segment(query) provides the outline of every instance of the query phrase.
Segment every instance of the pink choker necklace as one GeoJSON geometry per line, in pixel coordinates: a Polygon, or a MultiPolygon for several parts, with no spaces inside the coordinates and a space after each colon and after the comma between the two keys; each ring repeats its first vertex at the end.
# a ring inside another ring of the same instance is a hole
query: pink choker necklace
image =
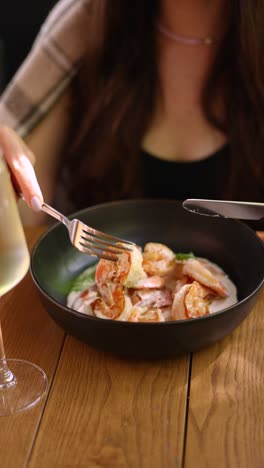
{"type": "Polygon", "coordinates": [[[204,38],[200,38],[181,35],[176,34],[173,32],[167,29],[162,25],[159,23],[157,23],[156,26],[159,32],[161,33],[167,37],[179,43],[187,45],[213,45],[221,41],[219,40],[214,38],[210,36],[208,36],[204,38]]]}

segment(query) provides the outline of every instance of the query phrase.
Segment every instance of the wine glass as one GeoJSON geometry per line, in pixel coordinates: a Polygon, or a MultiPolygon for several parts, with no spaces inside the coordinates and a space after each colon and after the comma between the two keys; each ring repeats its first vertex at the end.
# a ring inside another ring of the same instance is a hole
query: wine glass
{"type": "MultiPolygon", "coordinates": [[[[10,180],[10,174],[3,159],[0,154],[0,297],[13,288],[19,283],[28,271],[30,260],[29,254],[22,226],[19,215],[17,204],[13,187],[10,180]]],[[[24,411],[32,407],[40,401],[47,391],[47,377],[43,370],[36,365],[27,361],[18,359],[6,359],[4,349],[2,333],[0,324],[0,416],[9,415],[24,411]]]]}

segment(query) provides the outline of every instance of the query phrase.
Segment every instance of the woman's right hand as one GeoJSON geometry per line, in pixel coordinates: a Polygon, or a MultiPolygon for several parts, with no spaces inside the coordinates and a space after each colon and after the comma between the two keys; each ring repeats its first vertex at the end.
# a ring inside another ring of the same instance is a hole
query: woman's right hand
{"type": "Polygon", "coordinates": [[[14,186],[16,191],[22,193],[23,196],[28,205],[35,211],[40,211],[43,203],[43,198],[41,190],[39,186],[33,166],[35,159],[34,155],[24,142],[17,134],[14,130],[4,125],[0,125],[0,148],[9,168],[14,186]]]}

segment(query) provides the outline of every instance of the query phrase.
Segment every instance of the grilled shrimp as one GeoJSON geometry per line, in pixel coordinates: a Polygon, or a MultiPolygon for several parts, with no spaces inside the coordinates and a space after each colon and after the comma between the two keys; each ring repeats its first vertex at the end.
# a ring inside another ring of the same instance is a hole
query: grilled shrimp
{"type": "Polygon", "coordinates": [[[72,308],[87,315],[93,315],[93,313],[92,304],[97,300],[99,296],[98,291],[96,284],[94,284],[89,288],[82,291],[72,291],[68,296],[67,302],[67,306],[72,308]]]}
{"type": "Polygon", "coordinates": [[[191,318],[200,317],[209,314],[209,308],[211,292],[206,288],[200,284],[196,281],[192,282],[194,283],[184,285],[175,295],[173,300],[172,307],[172,311],[171,318],[175,320],[183,320],[187,318],[191,318]]]}
{"type": "MultiPolygon", "coordinates": [[[[109,260],[101,259],[100,260],[97,265],[95,277],[99,290],[101,285],[104,285],[110,282],[118,283],[126,287],[133,287],[134,283],[141,279],[146,277],[146,273],[144,271],[142,267],[142,254],[139,248],[133,245],[130,245],[131,251],[125,251],[119,254],[118,255],[118,260],[115,262],[109,260]]],[[[121,243],[118,245],[122,245],[121,243]]]]}
{"type": "Polygon", "coordinates": [[[132,303],[129,297],[125,293],[124,289],[121,285],[113,283],[109,283],[108,287],[109,291],[105,298],[101,297],[96,300],[92,305],[93,312],[96,317],[108,319],[119,320],[128,320],[130,316],[132,309],[132,303]]]}
{"type": "Polygon", "coordinates": [[[134,322],[164,322],[164,317],[160,308],[154,307],[134,307],[129,318],[129,321],[134,322]]]}
{"type": "Polygon", "coordinates": [[[163,276],[167,275],[172,272],[175,266],[175,254],[166,246],[160,243],[146,243],[143,253],[143,269],[150,275],[156,275],[163,276]]]}
{"type": "Polygon", "coordinates": [[[222,297],[225,297],[229,294],[224,286],[209,269],[204,266],[199,260],[195,259],[188,259],[185,263],[183,267],[183,274],[200,283],[213,291],[222,297]]]}
{"type": "Polygon", "coordinates": [[[163,278],[159,276],[155,275],[157,276],[148,276],[145,278],[139,280],[133,285],[133,289],[146,289],[146,288],[150,289],[154,289],[163,287],[165,284],[165,278],[163,278]]]}
{"type": "Polygon", "coordinates": [[[137,306],[144,307],[155,307],[159,308],[171,305],[172,300],[172,296],[169,290],[165,288],[160,289],[149,289],[135,290],[130,296],[133,304],[137,306]]]}
{"type": "Polygon", "coordinates": [[[237,291],[235,286],[222,269],[205,258],[177,258],[171,249],[165,245],[158,243],[151,242],[146,244],[143,253],[138,247],[131,245],[131,251],[124,251],[119,254],[117,262],[101,259],[97,265],[95,273],[95,283],[89,287],[86,283],[83,292],[72,290],[68,296],[67,305],[83,313],[101,318],[134,322],[161,322],[169,320],[184,320],[203,316],[231,305],[237,301],[237,291]]]}

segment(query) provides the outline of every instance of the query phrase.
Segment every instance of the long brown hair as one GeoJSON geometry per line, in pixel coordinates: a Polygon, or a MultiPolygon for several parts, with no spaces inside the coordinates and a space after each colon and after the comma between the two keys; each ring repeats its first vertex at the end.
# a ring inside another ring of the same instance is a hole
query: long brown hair
{"type": "MultiPolygon", "coordinates": [[[[75,99],[72,113],[74,125],[70,139],[75,142],[70,149],[66,165],[69,174],[69,192],[77,207],[108,200],[129,197],[140,194],[140,177],[138,167],[141,142],[150,121],[157,89],[158,64],[157,64],[155,24],[159,6],[158,0],[136,0],[129,2],[122,0],[115,0],[114,5],[108,0],[90,0],[91,20],[87,28],[87,54],[75,82],[75,99]]],[[[263,162],[264,138],[264,59],[263,55],[264,41],[264,3],[259,0],[231,0],[231,16],[230,29],[220,49],[210,76],[204,90],[203,108],[208,119],[228,134],[231,154],[231,169],[227,186],[223,190],[223,196],[235,199],[260,199],[264,194],[264,166],[263,162]],[[212,104],[215,90],[225,82],[225,118],[221,121],[215,116],[212,104]]]]}

